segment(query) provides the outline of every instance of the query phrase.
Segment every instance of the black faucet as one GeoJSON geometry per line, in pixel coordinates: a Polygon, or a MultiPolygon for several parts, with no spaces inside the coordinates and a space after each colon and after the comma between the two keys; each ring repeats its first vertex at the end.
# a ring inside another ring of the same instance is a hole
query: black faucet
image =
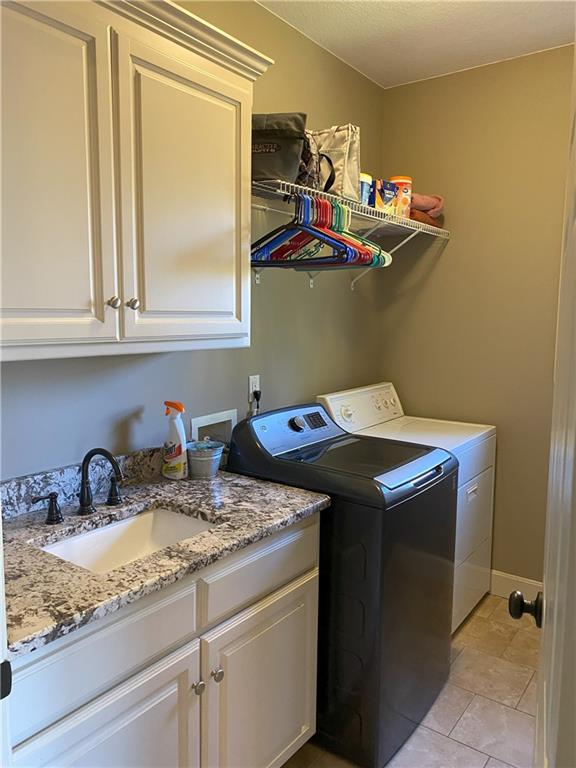
{"type": "Polygon", "coordinates": [[[43,497],[33,497],[31,501],[33,505],[44,500],[49,500],[47,515],[45,522],[48,525],[53,525],[63,523],[63,518],[60,506],[57,501],[58,497],[58,492],[50,492],[49,494],[43,497]]]}
{"type": "Polygon", "coordinates": [[[108,460],[115,474],[111,477],[111,484],[106,504],[110,506],[115,506],[120,504],[122,500],[118,490],[118,482],[122,481],[123,475],[119,465],[115,458],[108,450],[101,448],[94,448],[87,452],[82,462],[81,469],[81,476],[79,514],[86,515],[95,511],[94,507],[92,503],[93,499],[89,476],[89,469],[92,458],[97,455],[101,456],[108,460]]]}

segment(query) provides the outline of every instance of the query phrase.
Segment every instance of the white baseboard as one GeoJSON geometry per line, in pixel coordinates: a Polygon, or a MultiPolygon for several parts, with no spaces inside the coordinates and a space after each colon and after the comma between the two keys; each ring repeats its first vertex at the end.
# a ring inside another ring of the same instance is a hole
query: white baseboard
{"type": "Polygon", "coordinates": [[[491,585],[490,592],[495,595],[507,598],[511,592],[518,590],[522,591],[526,599],[533,600],[539,591],[542,591],[542,582],[495,570],[491,570],[491,585]]]}

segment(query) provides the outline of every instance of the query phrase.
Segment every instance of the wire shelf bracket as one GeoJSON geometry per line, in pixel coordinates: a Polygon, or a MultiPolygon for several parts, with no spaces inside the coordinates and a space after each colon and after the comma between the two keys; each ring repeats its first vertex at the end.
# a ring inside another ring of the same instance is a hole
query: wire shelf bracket
{"type": "MultiPolygon", "coordinates": [[[[390,256],[419,234],[418,229],[409,235],[405,238],[388,252],[390,256]]],[[[350,286],[351,290],[354,291],[356,283],[364,276],[375,269],[373,267],[369,267],[364,270],[358,275],[352,279],[350,286]]]]}

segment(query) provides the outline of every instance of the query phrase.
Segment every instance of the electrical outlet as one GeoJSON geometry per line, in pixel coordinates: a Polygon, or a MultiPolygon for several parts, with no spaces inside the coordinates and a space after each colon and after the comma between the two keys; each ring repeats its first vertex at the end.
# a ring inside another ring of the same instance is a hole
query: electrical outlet
{"type": "Polygon", "coordinates": [[[250,375],[249,378],[248,397],[248,401],[251,403],[253,400],[253,392],[260,390],[260,375],[250,375]]]}

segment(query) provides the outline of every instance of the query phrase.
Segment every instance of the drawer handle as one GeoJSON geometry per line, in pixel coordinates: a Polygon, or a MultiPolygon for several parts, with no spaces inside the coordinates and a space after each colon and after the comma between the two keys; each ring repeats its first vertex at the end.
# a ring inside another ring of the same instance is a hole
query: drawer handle
{"type": "Polygon", "coordinates": [[[477,484],[467,489],[467,495],[469,499],[476,495],[477,495],[478,489],[478,484],[477,484]]]}
{"type": "Polygon", "coordinates": [[[108,306],[112,307],[114,309],[119,309],[122,303],[120,298],[117,296],[113,296],[106,302],[108,306]]]}
{"type": "Polygon", "coordinates": [[[135,311],[139,309],[141,305],[140,300],[136,297],[132,298],[126,302],[126,306],[135,311]]]}
{"type": "Polygon", "coordinates": [[[221,668],[217,668],[219,669],[212,670],[210,674],[216,683],[219,683],[223,680],[224,676],[224,670],[221,668]]]}
{"type": "Polygon", "coordinates": [[[204,692],[206,687],[206,683],[202,680],[199,681],[195,683],[193,683],[191,687],[194,691],[196,695],[200,696],[204,692]]]}

